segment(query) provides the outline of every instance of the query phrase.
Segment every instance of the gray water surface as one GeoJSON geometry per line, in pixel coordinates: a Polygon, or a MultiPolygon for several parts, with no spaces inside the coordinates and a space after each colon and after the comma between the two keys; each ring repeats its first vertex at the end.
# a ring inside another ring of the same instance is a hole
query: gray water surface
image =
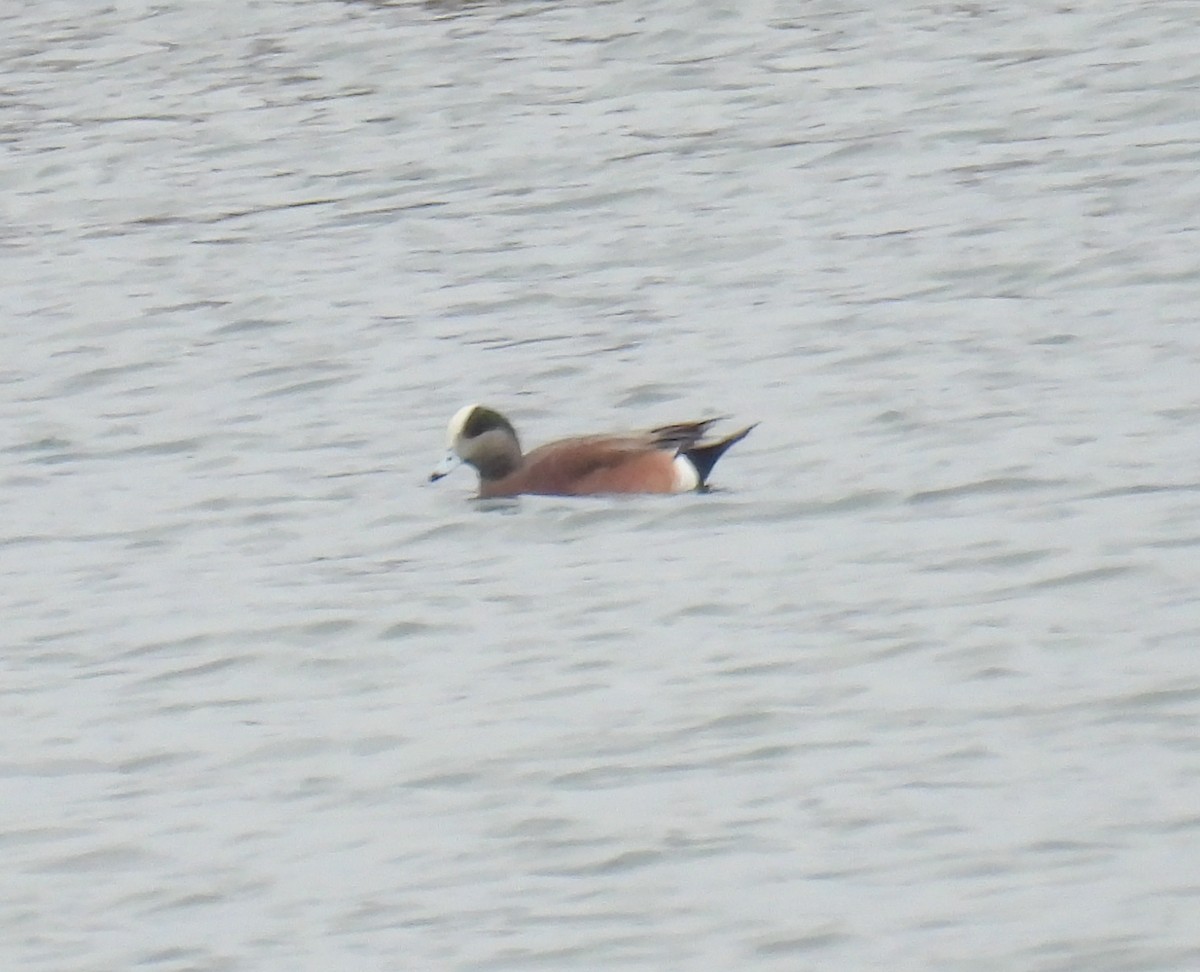
{"type": "Polygon", "coordinates": [[[169,2],[9,4],[0,14],[0,613],[0,968],[36,972],[335,970],[1193,970],[1200,966],[1200,568],[1200,215],[1200,125],[1195,4],[567,2],[169,2]],[[473,504],[468,472],[428,485],[452,412],[479,399],[507,411],[527,441],[720,414],[763,423],[718,466],[710,495],[473,504]]]}

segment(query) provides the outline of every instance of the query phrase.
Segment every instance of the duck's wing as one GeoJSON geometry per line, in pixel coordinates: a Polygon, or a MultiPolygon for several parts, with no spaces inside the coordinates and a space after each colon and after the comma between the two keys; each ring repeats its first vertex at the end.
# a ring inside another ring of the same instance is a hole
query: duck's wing
{"type": "Polygon", "coordinates": [[[678,453],[686,451],[700,442],[713,424],[722,421],[724,417],[715,417],[705,420],[671,424],[652,429],[647,434],[649,441],[655,448],[670,449],[678,453]]]}

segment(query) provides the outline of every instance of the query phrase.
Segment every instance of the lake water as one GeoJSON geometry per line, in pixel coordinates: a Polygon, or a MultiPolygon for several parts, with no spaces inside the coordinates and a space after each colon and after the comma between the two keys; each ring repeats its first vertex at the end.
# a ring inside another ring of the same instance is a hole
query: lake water
{"type": "Polygon", "coordinates": [[[0,14],[0,606],[6,635],[0,661],[0,967],[28,972],[335,970],[1187,970],[1200,968],[1200,438],[1200,116],[1194,3],[526,2],[77,2],[9,3],[0,14]],[[430,486],[450,414],[477,399],[510,413],[527,441],[721,414],[762,424],[718,465],[711,495],[475,504],[468,470],[430,486]]]}

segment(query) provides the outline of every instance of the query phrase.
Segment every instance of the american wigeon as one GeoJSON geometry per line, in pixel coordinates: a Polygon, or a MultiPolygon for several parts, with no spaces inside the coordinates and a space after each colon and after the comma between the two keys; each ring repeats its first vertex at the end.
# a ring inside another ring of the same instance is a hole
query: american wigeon
{"type": "Polygon", "coordinates": [[[523,455],[515,429],[503,415],[488,407],[474,403],[457,411],[448,426],[448,454],[432,473],[430,481],[441,479],[462,461],[474,467],[480,475],[480,497],[505,497],[523,494],[560,495],[586,495],[628,493],[669,493],[703,489],[710,471],[724,452],[750,432],[753,424],[723,439],[704,441],[704,434],[717,419],[663,426],[641,434],[581,436],[552,442],[523,455]]]}

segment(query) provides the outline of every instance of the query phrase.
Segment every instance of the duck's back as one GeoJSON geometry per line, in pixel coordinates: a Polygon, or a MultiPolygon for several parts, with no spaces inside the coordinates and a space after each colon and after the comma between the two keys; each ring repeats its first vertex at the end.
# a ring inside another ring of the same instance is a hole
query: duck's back
{"type": "Polygon", "coordinates": [[[573,495],[635,493],[666,493],[678,491],[681,485],[676,471],[674,452],[653,446],[643,437],[609,436],[590,436],[557,441],[537,448],[526,454],[517,470],[502,479],[481,483],[481,497],[496,497],[522,494],[573,495]]]}

